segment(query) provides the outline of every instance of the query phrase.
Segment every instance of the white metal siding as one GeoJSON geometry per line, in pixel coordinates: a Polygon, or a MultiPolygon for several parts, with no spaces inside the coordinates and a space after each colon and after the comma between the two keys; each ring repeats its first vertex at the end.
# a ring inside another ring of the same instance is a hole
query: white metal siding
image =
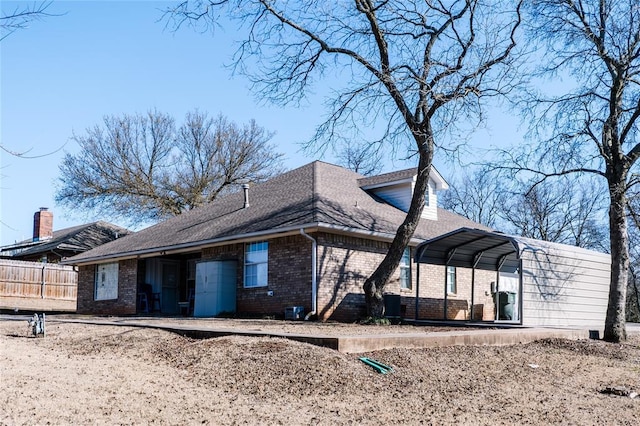
{"type": "Polygon", "coordinates": [[[523,325],[530,326],[571,327],[600,329],[604,327],[608,296],[610,271],[610,255],[567,246],[566,249],[548,247],[535,251],[525,250],[522,256],[523,274],[523,325]]]}
{"type": "Polygon", "coordinates": [[[398,184],[374,189],[374,193],[388,203],[405,212],[407,212],[411,203],[412,191],[411,183],[406,183],[402,184],[398,184]]]}
{"type": "MultiPolygon", "coordinates": [[[[410,206],[413,189],[413,184],[408,182],[406,183],[391,185],[378,188],[372,191],[386,202],[403,211],[407,212],[410,206]]],[[[433,220],[437,220],[437,194],[435,190],[435,182],[430,179],[429,184],[429,188],[426,195],[425,206],[421,216],[423,218],[433,220]]]]}
{"type": "Polygon", "coordinates": [[[430,178],[428,185],[428,189],[427,194],[425,194],[427,202],[425,202],[425,206],[421,216],[423,218],[431,220],[437,220],[437,193],[435,189],[435,182],[430,178]]]}

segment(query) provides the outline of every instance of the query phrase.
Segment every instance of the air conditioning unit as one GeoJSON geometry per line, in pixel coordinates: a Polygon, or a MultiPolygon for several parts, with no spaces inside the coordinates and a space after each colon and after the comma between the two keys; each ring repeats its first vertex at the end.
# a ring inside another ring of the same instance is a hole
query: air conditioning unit
{"type": "Polygon", "coordinates": [[[295,306],[291,307],[286,307],[285,310],[285,320],[300,320],[304,319],[304,307],[302,306],[295,306]]]}

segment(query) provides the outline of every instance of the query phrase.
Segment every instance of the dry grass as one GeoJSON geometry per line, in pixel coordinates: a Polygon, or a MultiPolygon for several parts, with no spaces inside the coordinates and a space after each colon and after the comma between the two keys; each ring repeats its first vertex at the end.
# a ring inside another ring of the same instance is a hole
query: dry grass
{"type": "MultiPolygon", "coordinates": [[[[637,424],[640,413],[640,399],[606,395],[599,391],[614,386],[640,391],[640,338],[634,337],[621,346],[597,341],[546,340],[529,344],[503,347],[456,347],[417,350],[397,349],[363,354],[394,367],[394,372],[383,376],[359,361],[358,356],[277,338],[249,337],[227,337],[197,341],[159,330],[49,322],[47,338],[26,337],[26,322],[0,321],[0,378],[0,424],[416,424],[637,424]]],[[[345,324],[343,332],[358,333],[359,326],[345,324]]]]}

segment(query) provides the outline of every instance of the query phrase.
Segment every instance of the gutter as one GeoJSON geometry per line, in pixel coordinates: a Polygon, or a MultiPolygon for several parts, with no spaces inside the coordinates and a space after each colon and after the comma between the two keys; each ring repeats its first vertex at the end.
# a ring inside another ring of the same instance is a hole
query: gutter
{"type": "Polygon", "coordinates": [[[317,311],[317,241],[312,237],[306,233],[305,234],[304,228],[300,228],[300,234],[312,242],[312,246],[311,265],[312,275],[311,279],[312,283],[312,297],[311,304],[312,308],[310,312],[305,316],[305,320],[309,320],[311,316],[316,315],[317,311]]]}

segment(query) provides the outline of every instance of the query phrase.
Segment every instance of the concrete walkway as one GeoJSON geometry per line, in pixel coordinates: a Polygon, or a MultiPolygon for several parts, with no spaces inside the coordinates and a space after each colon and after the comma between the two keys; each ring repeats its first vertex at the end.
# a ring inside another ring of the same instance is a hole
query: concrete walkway
{"type": "MultiPolygon", "coordinates": [[[[505,328],[495,329],[475,328],[471,329],[429,332],[427,328],[424,333],[398,333],[343,335],[331,336],[275,332],[266,330],[251,330],[242,328],[206,327],[186,323],[164,322],[159,318],[152,319],[139,318],[127,318],[107,319],[86,317],[80,318],[58,318],[52,316],[50,321],[99,325],[138,327],[166,330],[194,338],[210,338],[233,335],[278,337],[329,348],[346,353],[361,353],[394,348],[425,348],[460,345],[491,345],[495,346],[521,344],[548,338],[589,339],[589,330],[540,328],[505,328]]],[[[627,324],[628,334],[640,334],[640,324],[627,324]]],[[[27,316],[0,315],[0,320],[26,320],[27,316]]]]}

